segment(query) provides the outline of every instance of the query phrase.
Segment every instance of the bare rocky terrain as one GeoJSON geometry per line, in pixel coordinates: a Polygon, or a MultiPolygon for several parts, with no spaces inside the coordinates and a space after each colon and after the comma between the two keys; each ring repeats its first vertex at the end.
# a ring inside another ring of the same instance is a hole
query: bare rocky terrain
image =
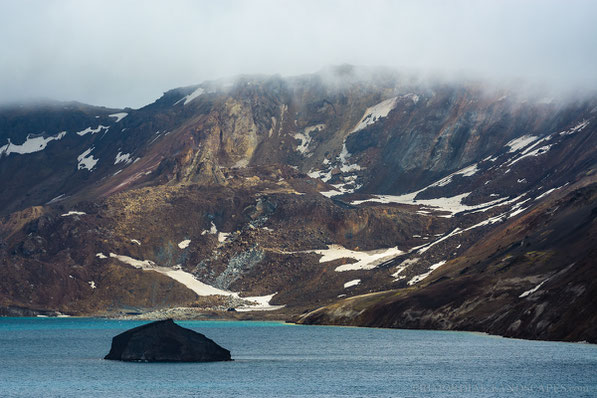
{"type": "Polygon", "coordinates": [[[480,83],[424,83],[387,70],[343,66],[300,77],[247,76],[168,91],[154,103],[140,109],[110,109],[75,103],[46,103],[0,108],[0,315],[50,314],[203,318],[284,319],[298,322],[385,327],[474,330],[514,337],[597,342],[595,266],[596,229],[597,99],[547,100],[505,91],[483,89],[480,83]]]}

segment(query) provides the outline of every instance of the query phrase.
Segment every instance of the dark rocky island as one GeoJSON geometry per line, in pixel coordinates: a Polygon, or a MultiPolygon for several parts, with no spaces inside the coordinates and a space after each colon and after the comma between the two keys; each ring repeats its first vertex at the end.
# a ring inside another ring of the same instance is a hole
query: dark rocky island
{"type": "Polygon", "coordinates": [[[151,362],[203,362],[226,361],[232,360],[230,352],[202,334],[175,324],[172,319],[168,319],[147,324],[129,330],[114,337],[110,351],[104,359],[113,360],[151,362]]]}

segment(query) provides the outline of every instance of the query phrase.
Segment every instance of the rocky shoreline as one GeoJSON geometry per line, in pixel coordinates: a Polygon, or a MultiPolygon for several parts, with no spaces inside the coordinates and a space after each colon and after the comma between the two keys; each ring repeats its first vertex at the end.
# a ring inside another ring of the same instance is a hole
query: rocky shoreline
{"type": "Polygon", "coordinates": [[[171,318],[179,320],[258,320],[279,321],[284,322],[292,317],[288,312],[274,311],[248,311],[244,312],[230,311],[213,308],[201,309],[193,307],[175,307],[173,308],[160,309],[136,314],[108,314],[101,316],[108,319],[123,320],[157,320],[171,318]]]}
{"type": "MultiPolygon", "coordinates": [[[[9,314],[4,308],[0,309],[0,317],[31,317],[54,318],[84,318],[88,317],[101,318],[112,320],[154,321],[166,319],[173,319],[183,321],[262,321],[277,322],[301,325],[320,326],[351,327],[383,329],[402,329],[398,327],[350,323],[318,322],[313,321],[307,322],[303,319],[307,314],[300,311],[291,311],[284,309],[273,311],[254,311],[240,312],[223,310],[218,308],[174,307],[135,313],[108,313],[80,315],[68,315],[55,311],[40,311],[30,310],[19,314],[15,311],[9,314]]],[[[581,340],[571,340],[552,338],[541,338],[530,336],[513,336],[485,330],[422,327],[418,328],[407,327],[411,329],[478,333],[496,337],[519,339],[523,340],[565,342],[581,344],[597,344],[593,341],[581,340]]]]}

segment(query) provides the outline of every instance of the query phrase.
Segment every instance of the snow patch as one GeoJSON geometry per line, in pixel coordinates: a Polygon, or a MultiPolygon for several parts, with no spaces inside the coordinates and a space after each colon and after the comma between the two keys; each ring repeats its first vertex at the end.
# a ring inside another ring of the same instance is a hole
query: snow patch
{"type": "Polygon", "coordinates": [[[429,267],[429,271],[425,273],[418,275],[414,276],[407,284],[410,286],[414,285],[414,284],[418,283],[426,278],[436,269],[440,267],[446,263],[446,261],[445,260],[434,264],[429,267]]]}
{"type": "Polygon", "coordinates": [[[459,174],[465,176],[471,176],[478,172],[480,170],[479,169],[476,163],[472,165],[467,167],[455,173],[455,174],[459,174]]]}
{"type": "Polygon", "coordinates": [[[543,284],[549,280],[551,278],[548,278],[546,279],[533,288],[524,292],[518,296],[520,297],[518,298],[524,298],[532,294],[541,288],[543,284]]]}
{"type": "Polygon", "coordinates": [[[327,171],[327,172],[319,170],[315,171],[308,171],[307,175],[312,178],[320,179],[324,182],[325,182],[329,181],[332,177],[331,175],[331,171],[327,171]]]}
{"type": "Polygon", "coordinates": [[[311,134],[313,132],[324,130],[326,126],[325,124],[317,124],[319,125],[310,126],[305,128],[302,133],[298,133],[294,135],[294,138],[301,141],[300,145],[295,149],[303,155],[309,152],[309,145],[312,139],[311,134]]]}
{"type": "Polygon", "coordinates": [[[85,212],[77,211],[70,211],[67,213],[61,214],[62,217],[65,217],[75,215],[83,215],[87,214],[85,212]]]}
{"type": "Polygon", "coordinates": [[[51,204],[59,201],[63,199],[65,199],[65,194],[61,194],[47,202],[46,205],[49,204],[51,204]]]}
{"type": "MultiPolygon", "coordinates": [[[[418,253],[422,254],[437,244],[453,236],[458,235],[476,228],[504,221],[521,213],[529,208],[521,208],[522,204],[527,202],[531,199],[525,199],[511,207],[509,210],[503,213],[487,219],[464,229],[456,228],[448,234],[437,240],[425,245],[421,248],[413,248],[411,251],[418,249],[418,253]]],[[[523,194],[515,198],[477,211],[486,211],[493,207],[507,205],[518,201],[526,194],[523,194]]]]}
{"type": "MultiPolygon", "coordinates": [[[[419,255],[424,253],[432,247],[441,242],[455,235],[460,234],[464,231],[457,227],[452,231],[443,237],[435,241],[434,241],[420,249],[418,251],[419,255]]],[[[410,249],[412,250],[416,249],[415,247],[414,249],[410,249]]]]}
{"type": "Polygon", "coordinates": [[[522,213],[528,209],[528,207],[524,207],[526,208],[520,208],[511,212],[508,216],[507,218],[511,218],[517,216],[517,215],[522,213]]]}
{"type": "Polygon", "coordinates": [[[0,147],[0,158],[4,155],[8,156],[12,153],[18,154],[22,155],[41,151],[45,149],[48,143],[52,141],[56,141],[60,140],[66,135],[66,131],[62,131],[56,135],[48,137],[27,135],[26,141],[22,144],[12,144],[9,138],[7,141],[9,142],[5,145],[0,147]]]}
{"type": "Polygon", "coordinates": [[[186,249],[189,245],[191,242],[191,240],[187,239],[188,240],[184,240],[178,243],[178,247],[181,249],[186,249]]]}
{"type": "Polygon", "coordinates": [[[180,270],[175,270],[164,267],[154,267],[152,269],[165,275],[181,283],[193,291],[199,296],[220,295],[229,296],[233,293],[219,289],[204,283],[198,280],[190,273],[180,270]]]}
{"type": "Polygon", "coordinates": [[[356,189],[360,187],[360,185],[356,186],[352,188],[347,188],[345,187],[349,184],[343,183],[341,184],[334,184],[331,186],[335,188],[335,190],[327,191],[321,191],[320,194],[329,198],[335,196],[342,195],[346,193],[353,193],[356,189]]]}
{"type": "Polygon", "coordinates": [[[398,97],[393,97],[377,104],[371,107],[367,108],[362,118],[357,124],[350,134],[354,133],[367,127],[375,123],[382,118],[385,118],[396,106],[398,97]]]}
{"type": "MultiPolygon", "coordinates": [[[[479,171],[478,165],[476,163],[455,172],[429,185],[428,187],[442,187],[447,185],[451,182],[453,177],[457,175],[461,175],[467,177],[469,177],[475,174],[479,171]]],[[[421,190],[417,192],[421,192],[421,190]]]]}
{"type": "Polygon", "coordinates": [[[516,163],[525,158],[533,156],[534,157],[538,157],[536,156],[542,155],[549,151],[552,146],[552,144],[548,144],[550,145],[545,145],[540,147],[533,150],[531,150],[534,146],[522,152],[521,156],[517,157],[505,165],[510,166],[516,163]]]}
{"type": "Polygon", "coordinates": [[[231,234],[232,233],[219,232],[218,235],[218,242],[223,243],[228,239],[231,234]]]}
{"type": "Polygon", "coordinates": [[[385,262],[394,258],[403,253],[403,252],[396,247],[384,249],[380,249],[369,251],[356,251],[347,249],[340,245],[334,244],[323,250],[315,250],[305,251],[305,253],[313,253],[323,255],[318,262],[322,263],[344,258],[348,258],[358,260],[355,263],[345,264],[339,266],[335,268],[335,272],[340,272],[358,270],[370,270],[385,262]]]}
{"type": "Polygon", "coordinates": [[[520,137],[512,140],[505,145],[511,148],[507,151],[509,152],[513,152],[517,151],[526,147],[538,139],[539,139],[539,137],[530,135],[524,135],[520,137]]]}
{"type": "Polygon", "coordinates": [[[213,221],[212,220],[210,230],[203,230],[201,234],[201,235],[210,234],[217,234],[218,232],[217,228],[213,221]]]}
{"type": "Polygon", "coordinates": [[[589,125],[589,121],[585,120],[583,120],[583,121],[574,127],[569,130],[560,132],[559,134],[563,136],[566,135],[570,135],[581,131],[589,125]]]}
{"type": "Polygon", "coordinates": [[[77,135],[82,136],[83,136],[90,133],[93,134],[94,134],[98,133],[105,129],[106,131],[110,128],[108,126],[104,126],[100,124],[95,129],[90,127],[87,127],[86,129],[76,132],[77,135]]]}
{"type": "Polygon", "coordinates": [[[77,157],[78,163],[78,170],[86,169],[90,171],[92,171],[99,159],[95,159],[90,153],[95,149],[91,147],[77,157]]]}
{"type": "Polygon", "coordinates": [[[116,123],[120,122],[122,119],[128,115],[128,113],[124,112],[119,112],[121,113],[116,113],[108,115],[108,116],[116,119],[115,122],[116,123]]]}
{"type": "Polygon", "coordinates": [[[132,162],[133,161],[129,153],[122,153],[119,151],[116,156],[115,159],[114,164],[123,163],[128,164],[132,162]]]}
{"type": "Polygon", "coordinates": [[[97,257],[100,259],[107,259],[108,257],[104,255],[104,254],[100,252],[101,253],[97,253],[96,256],[97,257]]]}
{"type": "MultiPolygon", "coordinates": [[[[330,197],[340,195],[347,193],[352,193],[363,185],[361,184],[355,184],[358,176],[353,174],[354,175],[344,175],[344,183],[331,185],[336,189],[331,191],[326,191],[320,192],[323,196],[330,197]]],[[[362,169],[358,164],[349,164],[347,160],[351,155],[348,151],[344,141],[342,149],[337,158],[340,163],[339,169],[344,174],[356,172],[362,169]]],[[[308,175],[313,178],[320,178],[323,182],[327,182],[332,178],[330,165],[327,172],[321,171],[309,172],[308,175]]]]}
{"type": "Polygon", "coordinates": [[[352,201],[351,204],[356,205],[368,202],[376,202],[386,204],[392,203],[424,206],[430,210],[441,211],[451,213],[448,215],[441,216],[448,218],[457,213],[474,210],[481,211],[485,211],[506,200],[505,198],[501,198],[488,202],[475,205],[466,205],[461,202],[472,193],[471,192],[465,193],[450,197],[444,197],[428,199],[414,199],[417,195],[431,187],[440,187],[449,184],[455,175],[471,176],[475,174],[479,171],[478,165],[475,163],[453,173],[417,191],[401,195],[374,195],[370,198],[361,200],[352,201]]]}
{"type": "Polygon", "coordinates": [[[247,301],[248,303],[237,308],[237,310],[244,311],[257,311],[274,310],[284,307],[270,305],[269,302],[276,293],[264,296],[248,297],[240,297],[239,293],[222,290],[204,283],[195,278],[192,274],[182,270],[159,266],[150,260],[138,260],[127,256],[110,253],[110,258],[115,258],[124,263],[140,269],[158,272],[171,278],[182,284],[200,296],[204,296],[219,295],[232,297],[247,301]]]}
{"type": "Polygon", "coordinates": [[[139,240],[135,239],[130,239],[131,242],[136,244],[140,246],[141,244],[141,242],[139,240]]]}
{"type": "Polygon", "coordinates": [[[185,96],[173,104],[176,105],[181,102],[184,101],[183,105],[187,105],[190,102],[202,95],[205,91],[203,88],[199,87],[190,94],[185,96]]]}
{"type": "MultiPolygon", "coordinates": [[[[363,169],[360,165],[348,162],[351,155],[347,148],[345,138],[343,142],[341,151],[333,162],[327,159],[323,159],[323,165],[326,166],[326,170],[309,171],[308,174],[311,178],[318,178],[325,182],[329,181],[332,177],[331,171],[335,166],[341,171],[346,182],[342,184],[338,184],[334,186],[335,190],[320,192],[323,196],[330,197],[347,193],[352,193],[363,185],[356,184],[357,175],[345,175],[357,172],[363,169]]],[[[386,117],[389,113],[396,105],[398,97],[394,97],[368,108],[363,116],[352,131],[349,132],[346,137],[370,125],[375,123],[380,119],[386,117]]],[[[302,153],[308,152],[308,147],[311,137],[304,133],[295,135],[296,138],[301,140],[301,145],[296,149],[302,153]]],[[[310,126],[309,129],[321,126],[325,125],[310,126]]]]}
{"type": "Polygon", "coordinates": [[[415,257],[410,259],[405,260],[400,264],[396,267],[396,271],[392,274],[394,281],[397,281],[405,278],[405,276],[401,275],[400,275],[405,269],[414,264],[419,262],[420,258],[415,257]]]}
{"type": "Polygon", "coordinates": [[[235,308],[237,312],[258,311],[270,311],[279,309],[284,307],[284,305],[271,305],[270,302],[273,297],[278,292],[268,295],[261,296],[243,297],[239,297],[237,293],[235,293],[240,299],[245,300],[252,304],[247,305],[243,305],[235,308]]]}
{"type": "Polygon", "coordinates": [[[568,184],[565,184],[559,187],[553,188],[543,193],[535,198],[535,200],[538,200],[548,195],[556,190],[558,190],[568,184]]]}
{"type": "Polygon", "coordinates": [[[360,279],[356,279],[349,281],[343,284],[345,289],[348,288],[359,285],[361,281],[360,279]]]}
{"type": "Polygon", "coordinates": [[[110,252],[109,257],[111,258],[115,258],[120,261],[124,263],[132,266],[136,268],[150,268],[155,266],[154,262],[150,260],[143,260],[143,261],[135,259],[131,257],[123,255],[118,255],[110,252]]]}
{"type": "MultiPolygon", "coordinates": [[[[471,211],[471,213],[485,212],[496,207],[498,207],[512,204],[513,203],[517,202],[523,198],[526,194],[527,193],[524,193],[512,199],[506,200],[506,198],[502,198],[498,200],[496,200],[496,204],[491,205],[478,210],[471,211]]],[[[490,196],[500,196],[497,194],[490,194],[490,196]]]]}
{"type": "Polygon", "coordinates": [[[347,158],[351,156],[351,155],[348,151],[346,145],[344,141],[343,146],[341,152],[338,157],[341,163],[340,170],[344,173],[361,170],[361,167],[357,164],[348,164],[347,159],[347,158]]]}
{"type": "Polygon", "coordinates": [[[96,289],[96,285],[94,281],[89,281],[88,284],[89,284],[91,289],[96,289]]]}
{"type": "Polygon", "coordinates": [[[432,199],[422,199],[414,200],[417,194],[427,188],[427,187],[422,190],[408,194],[396,196],[392,195],[376,195],[372,198],[361,200],[357,200],[350,203],[354,205],[358,205],[367,202],[377,202],[387,204],[392,203],[416,205],[420,205],[437,210],[451,213],[451,215],[461,212],[485,208],[496,204],[505,200],[504,198],[476,205],[468,205],[462,204],[462,200],[469,196],[471,192],[465,193],[451,197],[444,197],[432,199]]]}

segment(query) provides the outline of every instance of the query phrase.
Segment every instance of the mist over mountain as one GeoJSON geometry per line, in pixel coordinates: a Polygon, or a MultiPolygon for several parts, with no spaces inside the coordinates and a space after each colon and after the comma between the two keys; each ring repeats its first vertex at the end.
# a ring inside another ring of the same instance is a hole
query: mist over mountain
{"type": "Polygon", "coordinates": [[[29,1],[0,3],[0,35],[2,39],[3,61],[0,65],[0,104],[44,97],[114,107],[143,107],[168,89],[241,74],[279,74],[289,76],[311,73],[327,65],[349,64],[370,66],[383,65],[411,72],[456,80],[473,78],[493,82],[499,86],[529,84],[548,92],[545,96],[559,97],[562,92],[572,95],[597,87],[596,28],[593,20],[597,7],[593,1],[575,0],[564,2],[554,0],[512,1],[404,1],[374,0],[364,4],[360,1],[306,1],[281,3],[271,0],[244,1],[230,0],[215,2],[182,0],[171,3],[159,1],[29,1]]]}

